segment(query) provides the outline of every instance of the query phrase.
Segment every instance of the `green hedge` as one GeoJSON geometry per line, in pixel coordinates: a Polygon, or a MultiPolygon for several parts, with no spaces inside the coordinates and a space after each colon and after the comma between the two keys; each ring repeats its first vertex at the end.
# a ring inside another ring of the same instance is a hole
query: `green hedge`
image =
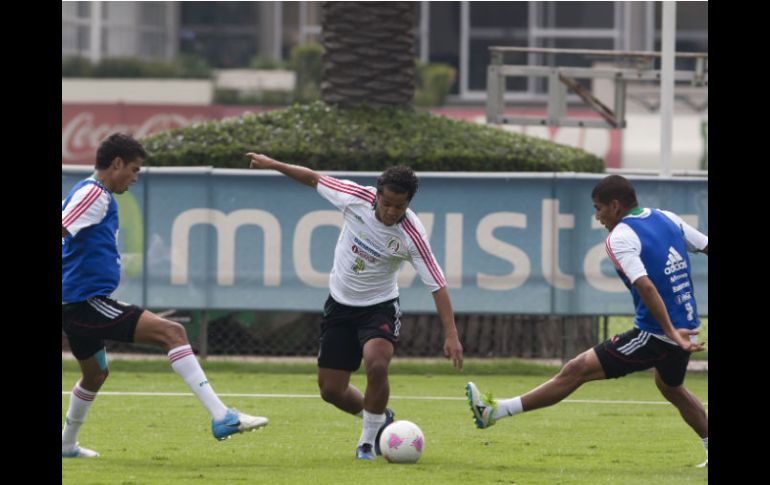
{"type": "Polygon", "coordinates": [[[108,58],[94,64],[87,59],[79,57],[68,57],[62,58],[62,77],[115,78],[176,78],[199,79],[210,79],[213,73],[212,68],[204,59],[196,55],[186,55],[179,56],[172,61],[147,61],[136,58],[121,57],[115,58],[108,58]]]}
{"type": "Polygon", "coordinates": [[[418,171],[557,171],[602,172],[605,166],[602,159],[583,150],[524,135],[507,132],[497,128],[411,110],[374,108],[342,109],[317,102],[305,105],[295,105],[287,109],[197,124],[145,137],[142,141],[150,153],[149,166],[205,166],[247,168],[246,152],[253,151],[264,153],[281,161],[300,164],[320,170],[382,171],[386,166],[400,163],[409,165],[418,171]]]}

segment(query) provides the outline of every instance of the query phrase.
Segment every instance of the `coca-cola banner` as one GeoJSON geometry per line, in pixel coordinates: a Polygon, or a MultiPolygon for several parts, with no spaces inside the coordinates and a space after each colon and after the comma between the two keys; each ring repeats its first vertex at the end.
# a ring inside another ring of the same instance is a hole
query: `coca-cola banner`
{"type": "MultiPolygon", "coordinates": [[[[259,112],[274,108],[263,108],[254,106],[190,105],[150,105],[115,103],[97,104],[84,104],[62,103],[62,164],[94,165],[96,148],[100,142],[110,134],[117,131],[130,133],[137,138],[150,134],[181,127],[200,121],[219,119],[241,115],[247,112],[259,112]]],[[[604,159],[609,167],[621,167],[621,138],[619,129],[591,129],[572,127],[538,127],[504,126],[503,129],[515,131],[583,149],[604,159]]],[[[481,123],[485,122],[484,108],[448,107],[431,109],[434,114],[481,123]]]]}
{"type": "Polygon", "coordinates": [[[260,112],[261,108],[247,107],[228,107],[213,105],[186,106],[174,105],[150,105],[115,103],[98,104],[82,104],[62,103],[62,164],[94,165],[97,146],[110,134],[118,131],[132,134],[136,139],[147,135],[189,125],[196,122],[239,115],[247,111],[260,112]]]}

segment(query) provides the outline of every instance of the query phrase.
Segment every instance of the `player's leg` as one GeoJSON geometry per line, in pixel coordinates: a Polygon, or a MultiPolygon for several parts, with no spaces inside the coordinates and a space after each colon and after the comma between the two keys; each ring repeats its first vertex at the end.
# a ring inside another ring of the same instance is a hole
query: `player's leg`
{"type": "Polygon", "coordinates": [[[185,382],[193,393],[205,407],[211,416],[212,420],[212,433],[214,437],[220,440],[224,439],[235,433],[254,430],[265,426],[268,422],[267,418],[247,415],[227,407],[219,398],[208,381],[205,374],[195,356],[184,328],[181,324],[163,318],[145,309],[139,317],[134,335],[135,342],[156,344],[164,348],[167,352],[172,368],[185,382]]]}
{"type": "Polygon", "coordinates": [[[323,400],[335,406],[342,411],[358,416],[362,416],[364,405],[364,398],[361,392],[354,386],[350,384],[350,380],[351,372],[337,369],[324,368],[318,367],[318,384],[321,396],[323,400]]]}
{"type": "MultiPolygon", "coordinates": [[[[92,356],[78,361],[82,374],[81,378],[73,387],[65,419],[65,423],[62,433],[62,458],[90,458],[100,456],[97,452],[80,446],[77,440],[80,428],[84,422],[89,411],[99,390],[107,378],[108,372],[105,348],[102,348],[92,356]]],[[[71,345],[74,338],[70,337],[71,345]]]]}
{"type": "Polygon", "coordinates": [[[317,381],[322,399],[343,411],[358,416],[362,416],[364,401],[362,393],[354,386],[350,384],[351,373],[360,367],[362,356],[360,345],[353,324],[353,319],[356,309],[342,305],[333,300],[330,295],[325,304],[324,314],[321,324],[320,344],[317,361],[318,369],[317,381]]]}
{"type": "Polygon", "coordinates": [[[687,390],[681,382],[683,382],[683,374],[681,381],[675,377],[672,377],[666,373],[666,369],[656,369],[654,371],[656,385],[664,397],[675,406],[684,420],[696,433],[699,437],[706,451],[707,458],[705,462],[699,465],[701,467],[708,466],[708,416],[702,403],[691,393],[687,390]],[[679,385],[668,385],[679,383],[679,385]],[[669,384],[664,381],[668,380],[669,384]]]}
{"type": "Polygon", "coordinates": [[[472,381],[466,384],[466,395],[473,413],[476,426],[482,429],[493,425],[500,419],[512,416],[522,412],[535,410],[555,404],[563,400],[583,384],[590,381],[605,378],[605,372],[593,348],[585,351],[565,364],[557,375],[534,389],[520,396],[504,400],[494,400],[491,395],[481,393],[472,381]]]}
{"type": "Polygon", "coordinates": [[[367,385],[364,396],[364,404],[362,430],[357,446],[357,458],[373,459],[377,452],[376,439],[379,432],[384,426],[388,418],[386,411],[389,395],[388,367],[394,352],[394,347],[392,342],[384,338],[371,338],[363,345],[363,358],[365,366],[367,381],[367,385]]]}

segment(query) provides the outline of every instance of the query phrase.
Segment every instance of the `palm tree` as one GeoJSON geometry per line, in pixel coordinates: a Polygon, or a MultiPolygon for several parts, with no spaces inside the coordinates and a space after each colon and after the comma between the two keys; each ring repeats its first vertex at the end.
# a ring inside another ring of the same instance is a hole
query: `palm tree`
{"type": "Polygon", "coordinates": [[[365,104],[376,107],[387,106],[410,106],[413,100],[415,85],[415,60],[413,30],[415,22],[415,2],[323,2],[321,19],[323,43],[321,97],[324,102],[345,107],[353,107],[365,104]]]}

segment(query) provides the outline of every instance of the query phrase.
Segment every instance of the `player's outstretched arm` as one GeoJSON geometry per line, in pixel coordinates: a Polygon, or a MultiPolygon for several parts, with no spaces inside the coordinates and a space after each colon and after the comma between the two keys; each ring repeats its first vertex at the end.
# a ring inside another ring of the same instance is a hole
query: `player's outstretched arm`
{"type": "Polygon", "coordinates": [[[455,323],[453,310],[449,296],[445,287],[443,287],[433,293],[434,301],[441,321],[444,328],[445,337],[444,350],[445,357],[451,359],[454,367],[462,372],[463,366],[463,347],[459,340],[458,334],[455,323]]]}
{"type": "Polygon", "coordinates": [[[320,178],[319,174],[311,169],[297,165],[287,164],[273,159],[265,155],[249,152],[246,154],[250,159],[250,169],[272,169],[278,171],[291,178],[301,183],[309,186],[315,188],[320,178]]]}

